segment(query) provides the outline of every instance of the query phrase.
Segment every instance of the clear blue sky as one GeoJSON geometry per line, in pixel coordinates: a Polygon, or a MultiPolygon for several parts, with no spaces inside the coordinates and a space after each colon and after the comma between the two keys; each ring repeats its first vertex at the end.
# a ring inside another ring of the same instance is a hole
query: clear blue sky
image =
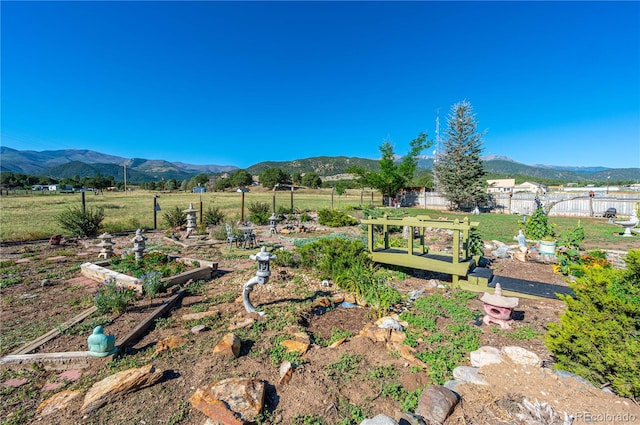
{"type": "Polygon", "coordinates": [[[21,150],[88,149],[118,156],[246,167],[264,160],[290,160],[322,155],[379,158],[378,146],[388,138],[398,154],[406,154],[410,140],[424,130],[433,138],[438,108],[442,132],[452,104],[465,99],[472,104],[484,136],[483,155],[505,155],[521,163],[623,168],[640,166],[640,2],[83,2],[1,2],[1,145],[21,150]]]}

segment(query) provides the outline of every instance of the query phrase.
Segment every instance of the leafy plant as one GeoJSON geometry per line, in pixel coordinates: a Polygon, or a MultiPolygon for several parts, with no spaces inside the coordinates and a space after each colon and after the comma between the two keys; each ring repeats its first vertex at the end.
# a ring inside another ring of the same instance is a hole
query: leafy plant
{"type": "Polygon", "coordinates": [[[81,237],[97,235],[105,216],[104,213],[104,209],[100,207],[95,208],[91,207],[84,209],[81,207],[69,207],[56,216],[56,219],[63,228],[69,231],[72,235],[81,237]]]}
{"type": "Polygon", "coordinates": [[[637,372],[640,368],[640,249],[629,251],[625,259],[627,270],[620,270],[598,267],[586,267],[584,276],[579,277],[570,285],[576,297],[560,296],[567,306],[558,323],[551,323],[544,343],[556,358],[556,367],[579,375],[598,385],[610,383],[614,391],[620,395],[634,398],[640,396],[640,376],[637,372]]]}
{"type": "Polygon", "coordinates": [[[208,207],[202,215],[202,224],[209,226],[210,225],[214,226],[224,222],[225,217],[224,213],[220,207],[208,207]]]}
{"type": "Polygon", "coordinates": [[[158,294],[162,292],[166,289],[165,284],[162,280],[162,273],[155,271],[151,271],[151,272],[144,274],[140,277],[144,291],[144,292],[148,297],[153,298],[158,294]]]}
{"type": "Polygon", "coordinates": [[[524,232],[527,238],[531,240],[542,240],[555,237],[555,231],[554,226],[550,223],[542,205],[538,202],[538,206],[534,211],[531,217],[528,218],[524,224],[524,232]]]}
{"type": "Polygon", "coordinates": [[[330,278],[334,279],[345,270],[350,268],[356,263],[366,264],[370,261],[366,253],[364,244],[360,241],[335,237],[333,238],[322,238],[297,249],[302,258],[302,264],[319,272],[323,278],[330,278]]]}
{"type": "Polygon", "coordinates": [[[117,284],[116,278],[109,278],[99,285],[94,298],[95,305],[99,314],[107,314],[111,313],[115,314],[119,314],[123,312],[129,304],[135,300],[135,293],[132,289],[123,287],[117,284]]]}
{"type": "Polygon", "coordinates": [[[180,228],[186,225],[187,221],[185,214],[179,206],[175,206],[174,208],[166,210],[163,214],[163,218],[167,226],[167,227],[177,229],[175,228],[180,228]]]}
{"type": "Polygon", "coordinates": [[[325,209],[318,210],[318,224],[333,227],[339,227],[352,226],[357,224],[357,220],[351,216],[341,211],[325,209]]]}
{"type": "Polygon", "coordinates": [[[265,202],[251,202],[248,207],[249,213],[249,219],[254,223],[260,225],[268,224],[270,215],[270,210],[271,208],[269,204],[265,202]]]}
{"type": "Polygon", "coordinates": [[[295,251],[287,250],[278,250],[277,254],[276,259],[272,261],[272,264],[277,265],[283,267],[297,267],[301,262],[301,257],[299,253],[295,251]]]}
{"type": "Polygon", "coordinates": [[[354,377],[357,373],[359,365],[364,358],[362,355],[343,354],[337,362],[332,363],[328,365],[326,373],[331,378],[337,380],[347,381],[354,377]]]}

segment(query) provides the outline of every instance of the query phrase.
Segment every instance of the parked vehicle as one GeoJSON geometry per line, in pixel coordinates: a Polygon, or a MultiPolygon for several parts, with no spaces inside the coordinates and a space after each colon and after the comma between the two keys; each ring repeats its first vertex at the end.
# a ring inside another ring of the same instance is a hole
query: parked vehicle
{"type": "Polygon", "coordinates": [[[603,215],[604,218],[616,218],[617,212],[618,211],[614,208],[608,208],[603,215]]]}

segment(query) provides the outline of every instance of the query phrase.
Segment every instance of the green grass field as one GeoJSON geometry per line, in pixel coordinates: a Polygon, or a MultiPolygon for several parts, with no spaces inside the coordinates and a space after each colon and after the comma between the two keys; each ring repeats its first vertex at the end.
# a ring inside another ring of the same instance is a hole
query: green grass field
{"type": "MultiPolygon", "coordinates": [[[[57,214],[72,206],[81,206],[81,194],[30,193],[22,195],[11,195],[1,197],[0,222],[0,242],[47,239],[54,234],[66,234],[56,219],[57,214]]],[[[154,221],[153,197],[157,192],[139,190],[131,192],[107,192],[98,195],[88,192],[85,196],[86,208],[104,207],[105,217],[102,230],[110,232],[132,231],[138,228],[152,229],[154,221]]],[[[585,248],[611,248],[627,249],[638,245],[637,238],[620,238],[621,228],[602,219],[587,218],[551,217],[550,221],[555,224],[557,233],[577,227],[579,220],[586,232],[585,248]]],[[[466,216],[480,223],[479,230],[484,240],[496,240],[512,243],[517,232],[520,216],[500,214],[482,214],[474,217],[467,214],[413,208],[404,210],[411,215],[427,214],[433,217],[462,218],[466,216]]],[[[238,192],[209,192],[202,195],[203,209],[218,207],[225,213],[227,222],[240,221],[242,197],[238,192]]],[[[163,212],[175,208],[187,209],[190,203],[199,210],[200,194],[175,192],[159,194],[158,200],[161,210],[156,213],[157,229],[166,229],[167,225],[163,218],[163,212]]],[[[343,196],[333,195],[333,208],[346,210],[358,218],[362,218],[362,212],[357,210],[360,205],[381,204],[381,195],[375,192],[372,199],[370,191],[348,190],[343,196]]],[[[295,191],[293,197],[294,208],[299,211],[313,211],[332,207],[331,189],[295,191]]],[[[249,215],[248,207],[253,202],[273,203],[273,192],[258,188],[245,194],[245,220],[249,215]]],[[[291,192],[279,190],[276,194],[276,208],[291,208],[291,192]]]]}

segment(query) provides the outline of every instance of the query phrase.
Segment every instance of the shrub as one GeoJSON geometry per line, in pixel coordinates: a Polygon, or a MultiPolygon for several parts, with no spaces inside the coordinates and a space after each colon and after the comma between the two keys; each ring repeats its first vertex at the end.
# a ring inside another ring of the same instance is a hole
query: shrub
{"type": "Polygon", "coordinates": [[[344,269],[335,279],[337,286],[344,290],[348,291],[360,298],[364,299],[378,319],[388,314],[392,306],[401,302],[403,298],[396,289],[390,286],[382,275],[377,273],[379,268],[372,263],[367,258],[360,257],[349,267],[344,269]]]}
{"type": "Polygon", "coordinates": [[[249,213],[249,220],[255,224],[260,225],[268,224],[270,215],[270,207],[268,203],[264,202],[251,202],[248,207],[249,213]]]}
{"type": "Polygon", "coordinates": [[[186,216],[178,205],[173,208],[174,209],[170,209],[163,213],[163,218],[165,222],[169,228],[179,228],[185,226],[187,222],[186,216]]]}
{"type": "Polygon", "coordinates": [[[299,253],[295,251],[285,250],[279,250],[276,255],[276,259],[271,262],[274,264],[283,267],[298,267],[301,261],[301,257],[299,253]]]}
{"type": "Polygon", "coordinates": [[[538,206],[535,210],[531,217],[528,218],[524,224],[524,232],[527,239],[534,240],[543,240],[541,239],[555,236],[554,226],[548,221],[548,217],[542,206],[538,206]]]}
{"type": "Polygon", "coordinates": [[[370,261],[366,253],[364,244],[358,240],[352,240],[336,237],[334,238],[324,238],[303,246],[298,250],[302,258],[302,265],[318,270],[323,278],[330,278],[334,279],[345,270],[350,268],[359,261],[364,264],[370,261]]]}
{"type": "Polygon", "coordinates": [[[97,310],[99,314],[110,314],[112,313],[119,314],[123,312],[129,304],[135,300],[135,294],[133,289],[126,288],[119,286],[114,278],[110,278],[99,285],[94,300],[97,310]]]}
{"type": "Polygon", "coordinates": [[[204,225],[217,225],[225,221],[225,215],[221,208],[217,207],[208,207],[203,214],[203,221],[202,219],[204,225]]]}
{"type": "Polygon", "coordinates": [[[352,226],[357,224],[357,220],[345,213],[337,210],[322,209],[318,213],[318,221],[320,225],[325,225],[331,227],[337,227],[352,226]]]}
{"type": "Polygon", "coordinates": [[[148,297],[153,298],[159,293],[164,292],[165,288],[165,284],[162,280],[162,272],[152,271],[141,276],[140,280],[141,279],[144,290],[144,292],[148,297]]]}
{"type": "Polygon", "coordinates": [[[570,285],[575,294],[575,298],[567,295],[560,298],[566,303],[566,308],[558,323],[549,324],[549,330],[545,340],[546,347],[556,356],[556,367],[579,375],[598,385],[609,382],[618,395],[634,398],[640,396],[640,351],[640,249],[629,251],[625,261],[627,265],[626,271],[599,267],[586,267],[584,276],[579,277],[570,285]]]}
{"type": "Polygon", "coordinates": [[[96,236],[104,218],[104,209],[100,207],[96,208],[87,208],[84,210],[80,207],[70,207],[59,214],[56,218],[62,227],[67,230],[73,235],[82,237],[87,236],[96,236]]]}

